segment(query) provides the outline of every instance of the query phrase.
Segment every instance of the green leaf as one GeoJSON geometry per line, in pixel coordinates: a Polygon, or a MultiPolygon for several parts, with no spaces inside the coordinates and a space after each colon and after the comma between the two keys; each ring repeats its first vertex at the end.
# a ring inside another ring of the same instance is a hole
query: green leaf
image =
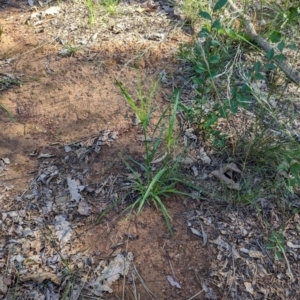
{"type": "Polygon", "coordinates": [[[117,84],[125,98],[133,110],[140,119],[141,119],[140,116],[140,111],[136,105],[132,97],[131,96],[120,82],[116,79],[115,80],[116,84],[117,84]]]}
{"type": "Polygon", "coordinates": [[[287,171],[289,167],[288,166],[286,163],[281,163],[277,168],[277,170],[278,172],[283,171],[287,171]]]}
{"type": "Polygon", "coordinates": [[[275,60],[281,62],[285,60],[286,60],[286,58],[284,54],[279,54],[275,56],[274,55],[274,59],[277,59],[275,60]]]}
{"type": "Polygon", "coordinates": [[[212,113],[206,120],[205,124],[205,128],[209,128],[210,127],[217,122],[218,118],[218,116],[214,113],[212,113]]]}
{"type": "Polygon", "coordinates": [[[298,11],[296,7],[291,7],[289,8],[288,21],[291,22],[299,16],[299,15],[298,11]]]}
{"type": "Polygon", "coordinates": [[[202,11],[199,13],[199,17],[200,16],[203,18],[211,21],[212,20],[211,16],[208,12],[204,11],[202,11]]]}
{"type": "Polygon", "coordinates": [[[276,250],[275,253],[275,258],[276,260],[280,260],[281,258],[281,252],[278,250],[276,250]]]}
{"type": "Polygon", "coordinates": [[[215,12],[219,10],[227,4],[227,0],[219,0],[215,5],[213,9],[214,13],[215,12]]]}
{"type": "Polygon", "coordinates": [[[220,116],[223,118],[227,118],[228,116],[228,106],[226,105],[224,105],[219,108],[220,116]]]}
{"type": "Polygon", "coordinates": [[[299,49],[297,48],[296,44],[292,43],[294,44],[288,44],[286,47],[290,49],[295,51],[299,49]]]}
{"type": "Polygon", "coordinates": [[[269,60],[271,60],[274,56],[275,53],[273,47],[271,50],[266,53],[266,58],[269,60]]]}
{"type": "Polygon", "coordinates": [[[210,64],[215,64],[219,62],[220,60],[220,55],[216,54],[212,55],[208,58],[210,59],[208,60],[210,64]]]}
{"type": "Polygon", "coordinates": [[[259,72],[254,74],[254,79],[259,80],[265,80],[266,78],[264,74],[263,76],[263,74],[259,72]]]}
{"type": "Polygon", "coordinates": [[[197,66],[194,68],[196,73],[199,74],[201,74],[207,71],[206,68],[205,68],[202,66],[197,66]]]}
{"type": "Polygon", "coordinates": [[[256,61],[258,62],[255,62],[254,66],[254,70],[255,72],[259,72],[262,66],[262,63],[260,61],[256,61]]]}
{"type": "Polygon", "coordinates": [[[217,19],[213,22],[212,27],[212,29],[217,29],[217,30],[222,28],[221,24],[219,19],[217,19]]]}
{"type": "Polygon", "coordinates": [[[266,247],[265,245],[266,249],[271,250],[275,248],[275,246],[273,244],[269,243],[267,245],[266,243],[266,247]]]}
{"type": "Polygon", "coordinates": [[[278,43],[281,39],[282,36],[280,32],[276,31],[273,31],[269,37],[270,41],[274,43],[278,43]]]}
{"type": "Polygon", "coordinates": [[[210,30],[209,32],[208,28],[204,27],[203,26],[201,30],[198,34],[198,36],[201,37],[208,37],[210,34],[210,30]]]}
{"type": "Polygon", "coordinates": [[[140,201],[139,206],[137,212],[139,214],[145,203],[148,199],[149,196],[152,191],[153,187],[158,183],[161,177],[166,170],[167,169],[163,168],[157,173],[156,174],[152,180],[145,193],[140,201]]]}
{"type": "Polygon", "coordinates": [[[213,39],[211,41],[211,46],[215,48],[221,46],[219,42],[217,40],[213,39]]]}
{"type": "Polygon", "coordinates": [[[293,176],[298,177],[300,176],[300,164],[296,162],[290,165],[290,171],[293,176]]]}
{"type": "Polygon", "coordinates": [[[282,52],[285,46],[285,45],[284,41],[282,41],[278,43],[277,46],[277,47],[280,52],[282,52]]]}
{"type": "Polygon", "coordinates": [[[268,63],[265,65],[265,69],[266,68],[269,70],[275,70],[276,69],[276,65],[275,65],[272,63],[268,63]]]}

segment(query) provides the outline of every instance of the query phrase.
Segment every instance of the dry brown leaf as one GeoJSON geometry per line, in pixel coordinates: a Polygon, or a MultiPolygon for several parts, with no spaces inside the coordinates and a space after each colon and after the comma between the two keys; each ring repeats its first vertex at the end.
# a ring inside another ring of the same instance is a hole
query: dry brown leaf
{"type": "Polygon", "coordinates": [[[237,183],[233,180],[225,176],[223,172],[219,170],[216,170],[210,173],[214,176],[225,183],[228,188],[236,190],[241,190],[239,183],[237,183]]]}
{"type": "Polygon", "coordinates": [[[227,165],[223,168],[224,172],[224,173],[230,170],[237,173],[241,174],[242,172],[237,166],[235,163],[231,163],[227,165]]]}
{"type": "Polygon", "coordinates": [[[244,282],[245,287],[247,292],[248,292],[253,295],[254,293],[254,291],[251,283],[248,282],[244,282]]]}
{"type": "Polygon", "coordinates": [[[210,165],[211,163],[211,159],[204,150],[205,149],[201,148],[199,150],[199,157],[201,161],[202,161],[204,165],[210,165]]]}
{"type": "Polygon", "coordinates": [[[135,9],[136,12],[141,13],[148,11],[147,10],[147,8],[146,8],[139,7],[135,9]]]}
{"type": "Polygon", "coordinates": [[[86,201],[82,200],[79,203],[78,208],[77,210],[80,215],[82,215],[86,216],[90,215],[91,211],[91,207],[88,205],[86,201]]]}
{"type": "Polygon", "coordinates": [[[253,250],[250,250],[249,253],[248,253],[250,257],[257,258],[263,258],[264,256],[262,252],[253,250]]]}
{"type": "Polygon", "coordinates": [[[192,158],[188,156],[184,157],[181,158],[181,163],[185,165],[191,165],[195,163],[196,161],[192,158]]]}
{"type": "Polygon", "coordinates": [[[287,246],[291,248],[298,249],[300,248],[300,245],[296,245],[289,241],[287,242],[287,246]]]}
{"type": "Polygon", "coordinates": [[[156,10],[157,10],[158,6],[158,4],[157,4],[153,1],[151,0],[149,0],[141,4],[142,7],[146,9],[147,12],[152,12],[156,10]]]}
{"type": "Polygon", "coordinates": [[[212,241],[211,242],[221,247],[227,249],[225,250],[230,250],[231,248],[231,246],[220,237],[222,236],[218,236],[218,238],[212,241]]]}
{"type": "Polygon", "coordinates": [[[40,284],[45,280],[50,280],[54,283],[58,285],[61,285],[61,278],[60,278],[56,275],[52,273],[48,272],[42,272],[40,273],[25,275],[20,278],[22,282],[23,281],[27,281],[32,280],[37,282],[40,284]]]}

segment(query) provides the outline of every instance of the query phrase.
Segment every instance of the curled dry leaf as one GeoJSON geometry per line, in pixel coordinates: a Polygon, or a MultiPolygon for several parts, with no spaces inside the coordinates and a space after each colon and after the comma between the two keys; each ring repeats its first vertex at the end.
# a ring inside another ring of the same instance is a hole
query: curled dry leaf
{"type": "Polygon", "coordinates": [[[82,200],[79,203],[78,208],[77,210],[80,215],[82,215],[86,216],[90,215],[91,208],[87,203],[86,201],[82,200]]]}
{"type": "Polygon", "coordinates": [[[61,9],[59,6],[54,6],[50,7],[43,12],[42,14],[43,16],[50,15],[54,15],[59,13],[61,9]]]}
{"type": "Polygon", "coordinates": [[[194,228],[190,228],[193,234],[197,235],[197,236],[201,237],[202,235],[198,230],[194,228]]]}
{"type": "Polygon", "coordinates": [[[40,273],[25,275],[20,278],[22,282],[23,281],[27,281],[32,280],[37,282],[40,284],[45,280],[50,280],[54,283],[58,285],[61,285],[61,278],[60,278],[56,275],[52,273],[48,272],[40,272],[40,273]]]}
{"type": "MultiPolygon", "coordinates": [[[[128,252],[127,255],[120,253],[110,262],[108,266],[104,266],[103,270],[101,271],[101,275],[95,280],[88,285],[92,288],[92,292],[96,295],[101,296],[103,292],[107,292],[112,293],[111,285],[120,278],[121,274],[123,276],[127,275],[132,261],[133,260],[133,256],[132,252],[128,252]]],[[[98,268],[100,269],[103,265],[103,261],[100,261],[98,268]]]]}
{"type": "Polygon", "coordinates": [[[287,242],[287,246],[291,248],[298,249],[300,248],[300,245],[296,245],[289,241],[287,242]]]}
{"type": "Polygon", "coordinates": [[[67,178],[67,182],[69,190],[71,197],[71,201],[76,201],[77,204],[80,201],[81,197],[80,193],[78,192],[80,184],[79,183],[77,180],[71,179],[71,178],[69,175],[67,178]]]}
{"type": "Polygon", "coordinates": [[[212,243],[217,245],[221,247],[227,249],[225,250],[230,250],[231,248],[231,246],[221,238],[221,236],[218,237],[218,238],[212,241],[212,243]]]}
{"type": "Polygon", "coordinates": [[[175,287],[179,289],[181,289],[181,285],[177,282],[170,276],[168,274],[167,278],[169,282],[171,285],[171,286],[175,287]]]}
{"type": "Polygon", "coordinates": [[[51,158],[56,156],[54,155],[52,155],[48,153],[41,153],[38,157],[39,159],[44,158],[51,158]]]}
{"type": "Polygon", "coordinates": [[[237,259],[241,258],[241,257],[238,251],[236,251],[238,250],[234,248],[236,247],[232,247],[232,255],[234,259],[237,259]]]}
{"type": "Polygon", "coordinates": [[[200,148],[199,153],[199,157],[201,161],[202,161],[204,165],[210,165],[211,163],[211,159],[204,150],[203,148],[200,148]]]}
{"type": "Polygon", "coordinates": [[[9,158],[2,158],[3,162],[7,165],[11,163],[10,162],[9,158]]]}
{"type": "Polygon", "coordinates": [[[69,242],[70,238],[71,238],[72,232],[71,224],[67,221],[66,222],[66,217],[62,215],[60,215],[55,217],[55,222],[56,236],[63,246],[64,245],[69,242]]]}
{"type": "Polygon", "coordinates": [[[211,172],[211,176],[212,175],[220,180],[225,183],[228,188],[230,189],[239,190],[237,191],[241,190],[241,188],[238,182],[236,182],[233,180],[227,177],[226,176],[223,172],[219,170],[214,170],[216,171],[211,172]]]}
{"type": "Polygon", "coordinates": [[[137,9],[136,11],[140,13],[145,12],[153,12],[157,10],[158,6],[158,4],[157,4],[153,1],[151,0],[149,0],[141,4],[141,8],[137,9]]]}
{"type": "Polygon", "coordinates": [[[185,165],[191,165],[196,162],[195,161],[193,158],[192,158],[188,156],[181,158],[181,163],[185,165]]]}
{"type": "Polygon", "coordinates": [[[194,175],[196,178],[199,174],[198,170],[196,166],[192,166],[192,169],[194,173],[194,175]]]}
{"type": "Polygon", "coordinates": [[[246,289],[246,291],[252,295],[254,294],[254,291],[251,283],[248,282],[244,282],[244,285],[246,289]]]}
{"type": "Polygon", "coordinates": [[[207,243],[207,236],[206,232],[205,232],[203,227],[202,222],[200,223],[201,227],[203,240],[203,245],[204,247],[207,243]]]}
{"type": "Polygon", "coordinates": [[[231,163],[227,165],[224,167],[223,166],[224,173],[230,170],[237,173],[241,174],[242,172],[237,166],[235,163],[231,163]]]}
{"type": "Polygon", "coordinates": [[[250,257],[257,258],[263,258],[264,256],[262,252],[253,250],[250,250],[249,253],[248,253],[250,257]]]}

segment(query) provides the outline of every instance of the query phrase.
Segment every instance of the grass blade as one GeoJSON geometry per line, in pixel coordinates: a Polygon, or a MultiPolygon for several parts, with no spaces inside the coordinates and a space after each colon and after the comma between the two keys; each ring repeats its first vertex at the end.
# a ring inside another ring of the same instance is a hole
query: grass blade
{"type": "Polygon", "coordinates": [[[125,98],[133,110],[140,119],[141,119],[140,116],[140,112],[138,108],[135,103],[135,102],[131,96],[126,90],[122,84],[115,78],[116,83],[120,89],[125,98]]]}
{"type": "Polygon", "coordinates": [[[141,201],[138,210],[138,212],[139,214],[145,202],[148,198],[150,194],[152,191],[153,186],[157,183],[166,170],[165,168],[161,170],[155,175],[147,189],[141,201]]]}

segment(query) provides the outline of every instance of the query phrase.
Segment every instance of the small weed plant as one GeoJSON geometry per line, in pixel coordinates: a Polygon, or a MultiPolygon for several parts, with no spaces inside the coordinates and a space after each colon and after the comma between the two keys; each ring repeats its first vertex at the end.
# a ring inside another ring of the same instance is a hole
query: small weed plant
{"type": "Polygon", "coordinates": [[[119,5],[119,0],[101,0],[100,3],[106,12],[107,13],[111,15],[115,14],[117,9],[118,3],[119,5]]]}
{"type": "Polygon", "coordinates": [[[64,56],[68,56],[73,57],[75,54],[79,49],[79,48],[71,44],[66,44],[65,43],[64,48],[61,53],[64,56]]]}
{"type": "Polygon", "coordinates": [[[90,26],[93,26],[95,24],[96,20],[96,12],[95,3],[94,5],[93,0],[85,0],[86,5],[88,9],[88,17],[90,26]]]}
{"type": "Polygon", "coordinates": [[[285,238],[284,234],[282,230],[278,230],[280,231],[273,231],[269,239],[269,243],[267,244],[266,245],[266,249],[274,251],[275,258],[276,260],[280,260],[283,254],[283,256],[286,262],[288,271],[287,273],[292,280],[294,280],[294,278],[289,261],[287,255],[286,256],[285,238]]]}
{"type": "Polygon", "coordinates": [[[117,79],[116,82],[127,102],[140,121],[144,137],[145,153],[145,158],[144,162],[140,162],[132,158],[125,162],[126,167],[129,169],[133,176],[131,189],[136,193],[136,198],[129,208],[132,209],[137,208],[137,213],[140,213],[146,203],[152,203],[156,208],[160,208],[162,212],[169,230],[172,234],[171,220],[166,207],[163,202],[165,197],[172,195],[190,195],[177,189],[179,184],[185,184],[192,187],[192,185],[181,179],[179,175],[179,169],[181,158],[180,156],[174,159],[172,156],[172,152],[174,144],[174,132],[176,120],[176,114],[180,96],[179,90],[175,93],[173,106],[170,105],[164,110],[156,124],[150,141],[148,135],[148,129],[153,111],[151,109],[151,101],[154,96],[157,84],[154,84],[148,96],[145,96],[141,88],[138,91],[138,104],[121,83],[117,79]],[[161,159],[162,163],[159,169],[153,168],[153,162],[156,158],[158,151],[164,148],[164,153],[161,159]],[[140,170],[146,175],[140,175],[140,170]],[[165,119],[168,120],[166,125],[165,119]]]}

